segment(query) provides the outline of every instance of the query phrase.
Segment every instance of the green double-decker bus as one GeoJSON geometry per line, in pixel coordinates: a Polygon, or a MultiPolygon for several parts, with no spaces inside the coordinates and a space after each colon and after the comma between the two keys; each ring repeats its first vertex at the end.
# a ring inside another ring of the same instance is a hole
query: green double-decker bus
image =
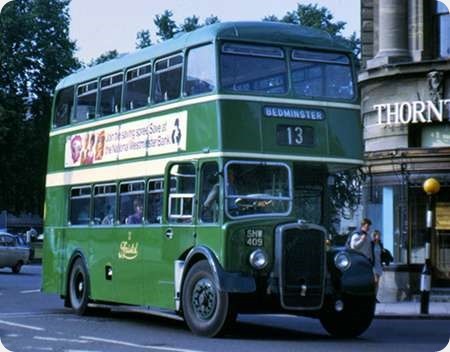
{"type": "Polygon", "coordinates": [[[353,58],[350,51],[323,32],[298,26],[265,22],[239,22],[215,24],[68,76],[56,88],[50,139],[46,189],[43,291],[59,294],[76,313],[83,314],[94,304],[134,306],[152,312],[181,316],[195,334],[215,337],[230,325],[239,313],[287,313],[319,318],[327,331],[338,336],[357,336],[368,328],[373,318],[375,300],[372,267],[365,257],[351,250],[329,246],[327,241],[331,220],[329,189],[330,175],[362,165],[362,135],[353,58]]]}

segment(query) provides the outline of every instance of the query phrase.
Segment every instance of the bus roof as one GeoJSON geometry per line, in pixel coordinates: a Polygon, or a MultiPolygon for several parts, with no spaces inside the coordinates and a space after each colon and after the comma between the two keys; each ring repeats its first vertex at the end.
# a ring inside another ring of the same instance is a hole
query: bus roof
{"type": "Polygon", "coordinates": [[[185,48],[216,40],[238,40],[265,43],[306,46],[314,48],[330,49],[349,52],[350,50],[342,41],[332,37],[329,33],[317,29],[291,24],[260,21],[262,22],[230,22],[218,23],[200,28],[194,31],[177,35],[173,38],[162,43],[151,46],[86,69],[82,69],[66,77],[57,85],[56,90],[75,85],[137,65],[147,62],[152,59],[180,51],[185,48]]]}

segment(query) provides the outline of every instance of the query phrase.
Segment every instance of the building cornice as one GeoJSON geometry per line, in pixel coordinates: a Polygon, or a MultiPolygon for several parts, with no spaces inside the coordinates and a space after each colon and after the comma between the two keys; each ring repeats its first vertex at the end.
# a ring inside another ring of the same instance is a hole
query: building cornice
{"type": "Polygon", "coordinates": [[[363,84],[369,81],[378,80],[383,80],[387,78],[395,78],[399,76],[418,75],[422,75],[432,71],[450,71],[450,59],[441,59],[437,60],[427,60],[419,62],[414,62],[410,61],[408,62],[385,65],[361,71],[358,76],[358,83],[363,84]]]}

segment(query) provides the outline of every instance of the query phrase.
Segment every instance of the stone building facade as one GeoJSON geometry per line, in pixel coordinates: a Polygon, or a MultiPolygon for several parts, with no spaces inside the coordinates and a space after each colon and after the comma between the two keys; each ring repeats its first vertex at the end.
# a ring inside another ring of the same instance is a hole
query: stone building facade
{"type": "Polygon", "coordinates": [[[399,300],[411,298],[418,290],[420,271],[424,262],[425,248],[426,196],[421,185],[428,177],[435,177],[441,184],[441,189],[434,199],[433,210],[434,218],[431,250],[433,269],[433,287],[450,285],[450,32],[450,12],[442,2],[435,0],[361,0],[362,68],[359,75],[359,82],[361,90],[361,105],[364,134],[367,180],[364,190],[364,201],[365,215],[373,219],[374,227],[382,231],[384,245],[394,253],[395,263],[386,272],[383,292],[386,300],[399,300]]]}

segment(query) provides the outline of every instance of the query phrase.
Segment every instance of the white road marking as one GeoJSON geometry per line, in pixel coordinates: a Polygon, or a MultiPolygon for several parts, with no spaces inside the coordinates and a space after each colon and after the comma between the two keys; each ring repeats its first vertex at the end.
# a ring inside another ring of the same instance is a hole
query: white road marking
{"type": "Polygon", "coordinates": [[[41,292],[40,291],[40,289],[35,289],[31,290],[25,290],[19,292],[22,294],[37,293],[41,292]]]}
{"type": "Polygon", "coordinates": [[[14,338],[21,336],[18,334],[8,334],[4,336],[14,338]]]}
{"type": "Polygon", "coordinates": [[[168,347],[148,345],[142,345],[123,341],[93,337],[89,336],[80,336],[79,338],[81,339],[99,342],[109,343],[112,344],[124,346],[145,349],[158,350],[162,351],[181,352],[201,352],[203,351],[197,350],[193,350],[180,348],[168,347]]]}
{"type": "Polygon", "coordinates": [[[84,344],[89,343],[91,343],[91,341],[82,340],[78,339],[58,338],[53,337],[35,336],[34,336],[33,339],[45,341],[59,342],[78,343],[84,344]]]}
{"type": "Polygon", "coordinates": [[[0,319],[0,324],[16,327],[32,330],[37,331],[45,331],[45,329],[44,328],[28,325],[20,324],[7,321],[1,320],[0,319]]]}

